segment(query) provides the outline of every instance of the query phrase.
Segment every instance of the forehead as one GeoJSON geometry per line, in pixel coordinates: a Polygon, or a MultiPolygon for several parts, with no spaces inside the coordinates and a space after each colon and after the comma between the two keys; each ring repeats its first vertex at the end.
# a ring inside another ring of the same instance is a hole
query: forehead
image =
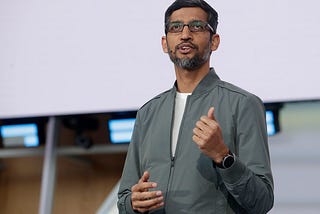
{"type": "Polygon", "coordinates": [[[207,21],[207,13],[202,9],[198,7],[185,7],[187,8],[182,8],[175,11],[171,14],[170,21],[179,21],[188,22],[194,20],[195,20],[207,21]]]}

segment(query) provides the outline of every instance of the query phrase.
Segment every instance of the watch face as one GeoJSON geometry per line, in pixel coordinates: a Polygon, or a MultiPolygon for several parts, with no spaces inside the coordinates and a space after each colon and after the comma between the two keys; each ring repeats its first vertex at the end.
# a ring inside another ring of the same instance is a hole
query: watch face
{"type": "Polygon", "coordinates": [[[223,166],[224,168],[228,168],[231,167],[234,162],[234,158],[233,155],[228,155],[223,161],[223,166]]]}

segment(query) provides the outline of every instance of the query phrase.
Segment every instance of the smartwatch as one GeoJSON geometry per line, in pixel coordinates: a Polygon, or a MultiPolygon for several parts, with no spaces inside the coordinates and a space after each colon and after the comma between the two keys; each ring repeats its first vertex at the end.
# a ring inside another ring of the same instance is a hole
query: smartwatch
{"type": "Polygon", "coordinates": [[[217,164],[216,164],[219,168],[226,169],[232,166],[235,160],[235,156],[229,149],[229,152],[223,159],[221,163],[217,164]]]}

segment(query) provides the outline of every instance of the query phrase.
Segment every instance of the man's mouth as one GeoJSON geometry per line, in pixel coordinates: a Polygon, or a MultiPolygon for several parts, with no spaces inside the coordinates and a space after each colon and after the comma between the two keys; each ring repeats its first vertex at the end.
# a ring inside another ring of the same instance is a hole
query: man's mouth
{"type": "Polygon", "coordinates": [[[187,54],[191,52],[195,47],[195,46],[189,43],[181,43],[183,44],[179,44],[176,49],[181,53],[183,54],[187,54]]]}

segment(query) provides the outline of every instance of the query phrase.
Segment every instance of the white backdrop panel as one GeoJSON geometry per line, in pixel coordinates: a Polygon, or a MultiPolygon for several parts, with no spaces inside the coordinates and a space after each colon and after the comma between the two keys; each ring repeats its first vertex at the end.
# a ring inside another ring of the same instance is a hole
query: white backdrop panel
{"type": "MultiPolygon", "coordinates": [[[[130,1],[74,0],[57,0],[53,1],[31,0],[0,0],[0,118],[116,111],[135,110],[157,94],[171,87],[175,79],[172,65],[167,55],[161,51],[161,37],[163,33],[163,18],[165,10],[172,0],[151,1],[147,0],[130,1]]],[[[320,66],[320,30],[319,26],[320,15],[317,11],[320,5],[319,1],[315,0],[300,1],[296,0],[226,1],[220,0],[214,1],[208,0],[217,10],[220,16],[218,31],[221,36],[221,45],[218,51],[213,54],[212,63],[220,77],[258,95],[266,102],[279,102],[316,99],[320,98],[319,70],[320,66]]]]}

